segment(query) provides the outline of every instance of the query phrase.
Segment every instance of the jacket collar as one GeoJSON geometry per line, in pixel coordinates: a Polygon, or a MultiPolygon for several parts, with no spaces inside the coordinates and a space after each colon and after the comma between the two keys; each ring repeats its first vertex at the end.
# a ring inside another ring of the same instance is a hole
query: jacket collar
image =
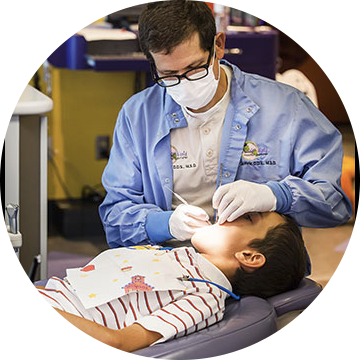
{"type": "Polygon", "coordinates": [[[245,81],[245,74],[236,66],[223,59],[219,61],[222,64],[228,66],[232,69],[233,73],[232,81],[231,86],[231,103],[236,113],[240,114],[245,117],[248,121],[260,108],[244,91],[245,81]]]}
{"type": "MultiPolygon", "coordinates": [[[[247,122],[259,109],[259,107],[244,91],[244,87],[245,77],[243,72],[236,66],[223,59],[219,63],[231,67],[233,74],[231,89],[231,103],[233,104],[235,112],[241,114],[247,122]]],[[[187,122],[180,105],[175,102],[170,95],[168,95],[164,87],[159,90],[163,92],[164,106],[165,113],[164,120],[160,125],[159,134],[161,138],[166,135],[169,134],[171,129],[186,127],[188,126],[187,122]]]]}

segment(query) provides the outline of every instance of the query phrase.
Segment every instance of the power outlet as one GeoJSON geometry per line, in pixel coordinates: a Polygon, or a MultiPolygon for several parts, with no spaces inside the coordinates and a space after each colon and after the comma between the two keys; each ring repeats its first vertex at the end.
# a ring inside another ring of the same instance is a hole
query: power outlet
{"type": "Polygon", "coordinates": [[[110,150],[110,139],[108,135],[103,135],[99,136],[96,136],[95,141],[95,151],[96,159],[99,160],[103,159],[107,159],[109,158],[110,150]]]}

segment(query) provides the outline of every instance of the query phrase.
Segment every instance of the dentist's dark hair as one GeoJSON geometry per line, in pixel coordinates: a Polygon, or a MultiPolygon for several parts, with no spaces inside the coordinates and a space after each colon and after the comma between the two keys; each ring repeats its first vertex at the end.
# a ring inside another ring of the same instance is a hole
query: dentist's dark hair
{"type": "Polygon", "coordinates": [[[197,1],[177,0],[171,0],[152,3],[147,4],[139,19],[139,41],[141,50],[152,63],[153,61],[150,51],[154,53],[163,52],[168,55],[174,48],[197,32],[199,34],[201,50],[207,51],[212,45],[216,34],[216,27],[214,17],[210,9],[206,3],[197,1]]]}
{"type": "Polygon", "coordinates": [[[306,252],[302,235],[296,222],[290,217],[283,215],[285,222],[269,230],[264,239],[255,239],[250,242],[249,247],[261,253],[265,256],[266,260],[265,264],[261,267],[252,272],[247,272],[239,267],[232,284],[235,293],[242,295],[251,295],[266,298],[287,291],[297,288],[305,275],[307,264],[306,252]]]}

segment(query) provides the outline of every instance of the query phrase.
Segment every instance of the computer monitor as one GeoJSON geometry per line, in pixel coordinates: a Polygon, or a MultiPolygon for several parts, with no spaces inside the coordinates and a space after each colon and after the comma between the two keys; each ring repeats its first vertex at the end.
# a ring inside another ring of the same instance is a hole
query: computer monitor
{"type": "Polygon", "coordinates": [[[110,23],[115,27],[127,27],[132,24],[136,24],[142,11],[149,0],[106,0],[105,5],[106,9],[105,10],[106,17],[106,21],[110,23]]]}

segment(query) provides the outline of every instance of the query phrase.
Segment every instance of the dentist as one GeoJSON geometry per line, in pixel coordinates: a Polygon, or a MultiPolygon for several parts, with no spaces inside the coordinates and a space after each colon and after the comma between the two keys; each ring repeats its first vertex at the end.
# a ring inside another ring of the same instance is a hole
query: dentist
{"type": "MultiPolygon", "coordinates": [[[[292,216],[300,226],[317,227],[332,227],[343,223],[351,217],[351,206],[340,185],[342,159],[343,155],[341,134],[304,94],[294,88],[257,75],[245,73],[235,66],[223,60],[225,45],[225,33],[216,33],[213,15],[203,0],[150,0],[139,21],[139,37],[141,49],[150,61],[155,84],[130,98],[121,109],[116,123],[110,157],[102,178],[107,194],[99,209],[109,246],[114,247],[142,244],[160,244],[172,238],[188,240],[199,227],[207,226],[217,213],[219,223],[230,222],[247,213],[274,211],[292,216]]],[[[276,341],[251,360],[307,359],[307,346],[309,338],[307,323],[304,319],[296,333],[277,337],[276,341]]]]}
{"type": "Polygon", "coordinates": [[[247,213],[273,211],[292,216],[300,226],[329,227],[338,225],[348,220],[351,215],[351,206],[340,186],[342,155],[342,136],[305,95],[293,88],[256,75],[244,73],[238,68],[224,60],[225,34],[216,32],[213,15],[205,3],[194,1],[173,0],[148,4],[140,17],[139,28],[140,46],[150,62],[155,84],[130,98],[120,111],[115,129],[111,154],[102,179],[107,195],[99,210],[110,248],[138,244],[158,244],[173,238],[188,240],[199,227],[207,226],[217,212],[219,223],[230,222],[247,213]],[[172,191],[182,196],[190,205],[182,204],[172,191]]]}

